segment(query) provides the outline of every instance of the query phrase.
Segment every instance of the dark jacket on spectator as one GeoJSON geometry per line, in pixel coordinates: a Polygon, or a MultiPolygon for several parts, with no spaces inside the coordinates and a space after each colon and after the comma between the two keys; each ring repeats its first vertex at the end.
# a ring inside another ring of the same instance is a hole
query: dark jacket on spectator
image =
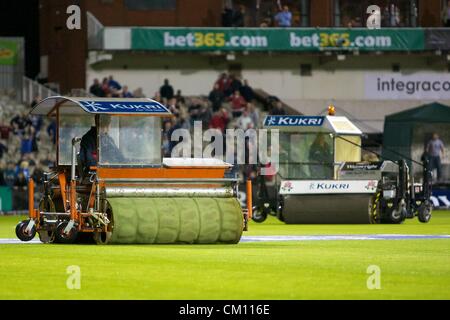
{"type": "Polygon", "coordinates": [[[113,88],[117,90],[121,90],[122,88],[122,87],[116,80],[112,79],[111,78],[108,82],[108,86],[111,88],[113,88]]]}
{"type": "Polygon", "coordinates": [[[169,84],[164,84],[160,89],[160,94],[161,98],[172,99],[174,96],[174,91],[173,87],[169,84]]]}
{"type": "Polygon", "coordinates": [[[208,98],[212,104],[213,113],[219,110],[221,108],[223,100],[224,100],[224,93],[219,90],[214,89],[214,90],[211,91],[208,98]]]}
{"type": "Polygon", "coordinates": [[[31,121],[27,118],[29,117],[24,117],[20,115],[16,115],[11,121],[10,123],[12,126],[17,125],[18,129],[21,130],[25,129],[28,125],[31,125],[31,121]]]}
{"type": "Polygon", "coordinates": [[[98,97],[103,97],[105,96],[105,92],[103,90],[101,85],[99,84],[94,84],[90,86],[89,92],[94,95],[98,97]]]}
{"type": "Polygon", "coordinates": [[[229,8],[225,8],[223,12],[222,13],[222,26],[225,27],[232,27],[233,23],[233,10],[229,8]]]}
{"type": "Polygon", "coordinates": [[[233,14],[232,20],[233,22],[233,27],[244,27],[244,14],[239,10],[235,10],[233,14]]]}
{"type": "Polygon", "coordinates": [[[249,86],[247,85],[243,85],[239,90],[241,94],[247,102],[251,102],[254,98],[254,93],[253,89],[249,86]]]}

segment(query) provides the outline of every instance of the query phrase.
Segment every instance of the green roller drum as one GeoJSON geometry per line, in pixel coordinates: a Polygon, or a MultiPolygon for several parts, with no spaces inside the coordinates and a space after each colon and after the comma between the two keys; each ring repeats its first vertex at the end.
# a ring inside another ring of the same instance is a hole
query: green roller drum
{"type": "Polygon", "coordinates": [[[237,199],[233,198],[109,198],[108,201],[111,206],[114,224],[110,243],[121,244],[131,244],[135,243],[146,244],[196,243],[201,244],[225,243],[234,244],[239,242],[243,229],[243,221],[241,208],[237,199]]]}

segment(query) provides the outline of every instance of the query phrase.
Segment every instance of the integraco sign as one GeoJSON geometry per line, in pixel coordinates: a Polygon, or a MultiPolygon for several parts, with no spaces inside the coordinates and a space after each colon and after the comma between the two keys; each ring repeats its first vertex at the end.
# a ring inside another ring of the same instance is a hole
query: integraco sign
{"type": "Polygon", "coordinates": [[[330,50],[350,50],[371,51],[419,51],[425,49],[425,32],[421,29],[384,29],[372,30],[366,29],[316,28],[214,28],[131,28],[131,39],[130,50],[167,50],[204,51],[313,51],[330,50]]]}

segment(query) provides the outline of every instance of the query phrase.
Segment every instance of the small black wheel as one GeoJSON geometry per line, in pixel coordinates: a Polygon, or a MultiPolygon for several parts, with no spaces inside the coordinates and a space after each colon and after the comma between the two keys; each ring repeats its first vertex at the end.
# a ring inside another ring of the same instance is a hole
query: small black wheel
{"type": "Polygon", "coordinates": [[[419,221],[423,223],[427,223],[430,221],[431,217],[432,208],[430,204],[426,202],[423,202],[418,209],[418,217],[419,221]]]}
{"type": "Polygon", "coordinates": [[[70,229],[68,233],[65,233],[65,230],[69,222],[65,221],[60,223],[57,227],[55,231],[55,242],[65,244],[70,244],[74,242],[77,237],[78,231],[74,225],[71,229],[70,229]]]}
{"type": "Polygon", "coordinates": [[[281,211],[277,211],[276,216],[278,219],[279,220],[283,222],[285,221],[284,218],[284,217],[281,211]]]}
{"type": "Polygon", "coordinates": [[[254,207],[253,210],[252,216],[252,220],[258,223],[261,223],[265,221],[267,217],[267,212],[256,207],[254,207]]]}
{"type": "Polygon", "coordinates": [[[401,208],[395,209],[397,208],[392,208],[390,212],[389,216],[391,223],[397,224],[401,224],[405,220],[407,213],[406,209],[405,208],[401,208]]]}
{"type": "Polygon", "coordinates": [[[32,230],[26,231],[26,230],[30,221],[31,220],[24,220],[17,224],[15,231],[16,232],[16,236],[22,241],[26,242],[30,241],[34,238],[36,234],[36,229],[34,225],[31,229],[32,230]]]}

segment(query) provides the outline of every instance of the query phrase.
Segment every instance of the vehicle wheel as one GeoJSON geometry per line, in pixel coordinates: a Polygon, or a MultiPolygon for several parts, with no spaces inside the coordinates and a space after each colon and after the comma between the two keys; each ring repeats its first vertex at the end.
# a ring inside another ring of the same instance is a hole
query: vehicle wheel
{"type": "Polygon", "coordinates": [[[55,236],[53,232],[51,231],[40,231],[39,233],[38,231],[39,238],[42,243],[52,243],[54,240],[55,236]]]}
{"type": "Polygon", "coordinates": [[[403,208],[397,209],[393,208],[390,213],[389,217],[391,222],[395,224],[400,224],[405,220],[407,212],[405,208],[403,208]]]}
{"type": "Polygon", "coordinates": [[[36,229],[34,225],[28,233],[26,230],[26,229],[30,221],[31,220],[24,220],[17,224],[15,231],[16,232],[16,236],[22,241],[26,242],[30,241],[34,238],[36,234],[36,229]]]}
{"type": "Polygon", "coordinates": [[[423,223],[427,223],[430,221],[431,217],[432,208],[430,204],[428,203],[422,203],[419,208],[418,211],[418,217],[419,221],[423,223]]]}
{"type": "Polygon", "coordinates": [[[66,234],[64,231],[67,226],[69,222],[65,221],[59,224],[56,229],[55,234],[55,238],[57,243],[70,244],[74,242],[77,236],[78,231],[77,230],[75,226],[72,227],[70,231],[66,234]]]}
{"type": "Polygon", "coordinates": [[[258,223],[261,223],[265,221],[267,217],[267,213],[263,210],[260,210],[256,207],[253,209],[252,220],[258,223]]]}
{"type": "Polygon", "coordinates": [[[284,217],[281,211],[278,211],[276,215],[278,219],[279,220],[283,222],[284,222],[284,217]]]}
{"type": "Polygon", "coordinates": [[[108,244],[112,236],[112,232],[96,232],[93,237],[94,237],[95,242],[99,245],[104,245],[108,244]]]}

